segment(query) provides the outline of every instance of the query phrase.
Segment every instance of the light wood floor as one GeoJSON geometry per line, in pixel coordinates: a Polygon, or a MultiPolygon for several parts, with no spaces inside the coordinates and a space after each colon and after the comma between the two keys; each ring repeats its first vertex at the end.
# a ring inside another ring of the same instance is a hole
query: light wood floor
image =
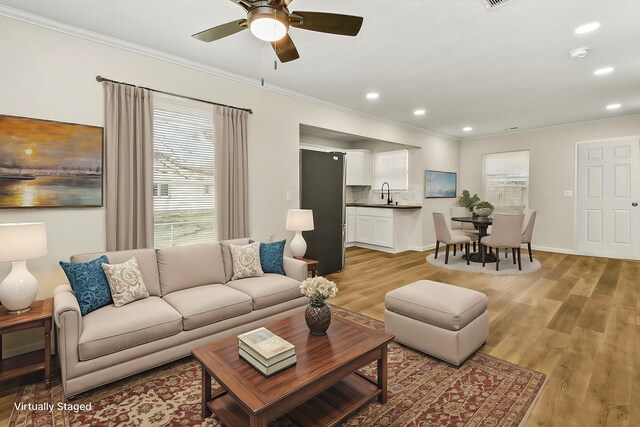
{"type": "Polygon", "coordinates": [[[339,294],[331,303],[384,321],[384,295],[388,291],[420,279],[428,279],[465,287],[483,292],[489,296],[490,334],[488,342],[480,351],[547,374],[547,382],[536,406],[528,419],[527,426],[640,426],[640,262],[538,252],[533,255],[543,264],[540,271],[527,275],[506,277],[467,273],[439,268],[425,262],[426,253],[408,252],[394,255],[351,247],[347,252],[347,268],[342,272],[328,277],[339,285],[339,294]]]}
{"type": "MultiPolygon", "coordinates": [[[[640,262],[536,252],[535,256],[542,264],[542,270],[525,276],[492,276],[441,269],[425,262],[426,253],[408,252],[394,255],[351,247],[347,252],[347,268],[342,272],[328,277],[339,285],[339,294],[331,303],[383,320],[385,292],[420,279],[429,279],[480,290],[489,296],[490,338],[481,351],[517,364],[544,372],[548,377],[544,390],[526,426],[640,426],[640,266],[640,262]]],[[[6,426],[19,384],[27,378],[0,385],[0,424],[6,426]]]]}

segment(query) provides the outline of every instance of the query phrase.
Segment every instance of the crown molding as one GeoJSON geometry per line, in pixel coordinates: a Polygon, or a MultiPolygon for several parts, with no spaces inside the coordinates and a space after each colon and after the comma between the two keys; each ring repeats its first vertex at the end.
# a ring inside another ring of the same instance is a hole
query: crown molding
{"type": "Polygon", "coordinates": [[[533,132],[547,130],[547,129],[562,128],[601,122],[606,122],[636,118],[640,118],[640,114],[632,114],[630,115],[583,121],[556,125],[536,127],[525,129],[520,129],[516,131],[505,131],[471,137],[463,137],[459,139],[461,143],[485,139],[488,138],[533,132]]]}
{"type": "Polygon", "coordinates": [[[460,138],[377,116],[305,95],[276,85],[262,86],[255,80],[208,65],[120,39],[91,31],[6,6],[0,4],[0,16],[51,30],[123,50],[142,55],[223,78],[272,92],[334,110],[408,129],[423,134],[452,140],[460,142],[460,138]]]}

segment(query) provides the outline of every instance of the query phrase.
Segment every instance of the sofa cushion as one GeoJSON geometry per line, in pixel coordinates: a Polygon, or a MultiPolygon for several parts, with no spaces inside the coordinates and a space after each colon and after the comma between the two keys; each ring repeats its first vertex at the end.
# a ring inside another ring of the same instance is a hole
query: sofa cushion
{"type": "MultiPolygon", "coordinates": [[[[264,273],[274,273],[284,275],[286,275],[283,265],[284,252],[285,248],[286,240],[283,240],[271,243],[260,242],[260,261],[262,269],[264,273]]],[[[249,240],[250,244],[254,242],[253,240],[249,240]]]]}
{"type": "Polygon", "coordinates": [[[260,254],[260,242],[255,242],[250,244],[241,246],[239,245],[230,244],[230,249],[232,254],[233,266],[233,275],[232,280],[263,276],[264,273],[261,267],[260,254]]]}
{"type": "Polygon", "coordinates": [[[162,298],[183,316],[183,330],[191,330],[223,320],[252,312],[252,299],[249,295],[220,284],[216,284],[177,291],[162,298]]]}
{"type": "Polygon", "coordinates": [[[261,277],[248,278],[229,282],[227,286],[242,292],[252,297],[254,310],[258,310],[301,297],[300,288],[300,282],[286,276],[268,273],[261,277]]]}
{"type": "Polygon", "coordinates": [[[135,250],[127,250],[110,252],[98,253],[75,255],[71,257],[71,262],[86,262],[94,259],[102,255],[108,256],[109,263],[116,264],[123,263],[133,257],[137,260],[138,266],[143,278],[145,286],[151,296],[160,296],[160,283],[158,270],[158,266],[155,249],[137,249],[135,250]]]}
{"type": "Polygon", "coordinates": [[[146,288],[135,257],[134,257],[124,263],[118,264],[109,264],[103,263],[102,266],[108,281],[113,301],[116,307],[121,307],[131,302],[150,297],[146,288]]]}
{"type": "MultiPolygon", "coordinates": [[[[249,238],[238,238],[240,239],[226,240],[220,242],[225,274],[225,283],[230,281],[233,276],[233,264],[231,252],[229,244],[240,245],[245,245],[249,244],[249,238]]],[[[272,243],[272,237],[268,236],[264,236],[266,237],[253,239],[251,240],[267,243],[272,243]]]]}
{"type": "Polygon", "coordinates": [[[110,262],[106,256],[102,256],[93,260],[86,262],[73,262],[69,263],[60,261],[59,263],[68,279],[78,302],[82,316],[112,303],[112,298],[107,278],[101,266],[104,263],[110,262]]]}
{"type": "Polygon", "coordinates": [[[219,283],[224,283],[225,276],[221,250],[219,242],[209,244],[199,244],[180,246],[158,249],[157,254],[162,296],[178,291],[194,287],[219,283]]]}
{"type": "Polygon", "coordinates": [[[97,310],[83,317],[83,327],[78,346],[80,360],[85,361],[174,335],[182,332],[182,316],[166,302],[158,297],[150,297],[145,299],[136,301],[121,307],[110,305],[97,310]]]}
{"type": "Polygon", "coordinates": [[[386,309],[395,313],[448,330],[456,331],[461,329],[487,310],[487,296],[481,292],[442,283],[426,280],[421,280],[386,293],[385,304],[386,309]]]}

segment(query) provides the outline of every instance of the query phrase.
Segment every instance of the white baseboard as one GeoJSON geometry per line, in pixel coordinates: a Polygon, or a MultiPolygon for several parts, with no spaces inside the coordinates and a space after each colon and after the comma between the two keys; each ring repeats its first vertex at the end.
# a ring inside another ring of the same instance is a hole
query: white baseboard
{"type": "Polygon", "coordinates": [[[387,253],[391,253],[392,254],[401,252],[403,251],[395,251],[391,248],[387,248],[385,247],[368,244],[359,242],[355,242],[355,243],[350,244],[355,247],[359,247],[387,253]]]}
{"type": "Polygon", "coordinates": [[[423,252],[434,249],[435,248],[435,244],[430,244],[432,245],[420,246],[411,246],[410,245],[409,250],[419,252],[423,252]]]}
{"type": "MultiPolygon", "coordinates": [[[[544,246],[532,245],[532,249],[547,252],[557,253],[564,254],[570,254],[572,255],[577,254],[575,250],[571,249],[561,248],[548,247],[544,246]]],[[[347,243],[344,247],[360,247],[368,249],[376,250],[389,253],[398,253],[404,251],[393,251],[392,249],[363,243],[347,243]]],[[[419,252],[423,252],[435,249],[435,243],[430,245],[420,246],[410,246],[407,250],[419,252]]],[[[523,245],[522,248],[527,249],[527,245],[523,245]]],[[[442,249],[445,246],[441,246],[442,249]]]]}
{"type": "MultiPolygon", "coordinates": [[[[550,252],[564,254],[576,254],[576,251],[572,249],[560,248],[546,247],[544,246],[532,245],[532,249],[546,252],[550,252]]],[[[526,244],[524,247],[526,248],[526,244]]]]}

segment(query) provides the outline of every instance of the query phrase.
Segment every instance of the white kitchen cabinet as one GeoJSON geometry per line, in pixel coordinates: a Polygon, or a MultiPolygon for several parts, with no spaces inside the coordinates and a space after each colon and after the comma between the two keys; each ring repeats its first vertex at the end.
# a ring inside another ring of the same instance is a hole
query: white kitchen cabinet
{"type": "Polygon", "coordinates": [[[377,217],[374,218],[373,235],[373,240],[372,244],[380,246],[392,248],[394,245],[393,233],[394,229],[394,222],[393,218],[382,218],[377,217]]]}
{"type": "Polygon", "coordinates": [[[373,156],[371,152],[367,150],[346,150],[346,186],[371,186],[373,182],[373,156]]]}
{"type": "Polygon", "coordinates": [[[356,241],[356,215],[354,207],[349,207],[345,210],[347,211],[346,232],[346,243],[352,243],[356,241]]]}
{"type": "Polygon", "coordinates": [[[356,235],[355,240],[358,242],[373,244],[374,238],[374,217],[367,216],[361,215],[355,215],[356,226],[355,235],[356,235]]]}
{"type": "Polygon", "coordinates": [[[356,241],[373,245],[393,248],[393,210],[387,209],[357,207],[355,217],[356,225],[356,241]]]}
{"type": "Polygon", "coordinates": [[[358,246],[393,253],[399,252],[418,246],[414,242],[415,236],[422,234],[419,227],[420,221],[420,209],[406,209],[359,207],[347,207],[347,243],[351,246],[358,246]]]}

